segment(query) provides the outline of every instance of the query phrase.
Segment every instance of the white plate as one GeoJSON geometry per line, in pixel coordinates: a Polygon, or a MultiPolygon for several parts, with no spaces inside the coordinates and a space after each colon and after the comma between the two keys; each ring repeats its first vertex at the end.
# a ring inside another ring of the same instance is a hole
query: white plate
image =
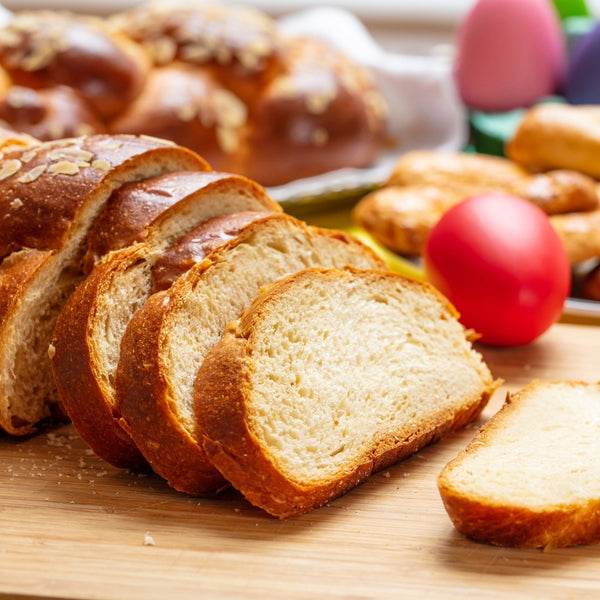
{"type": "Polygon", "coordinates": [[[566,302],[565,301],[564,314],[567,315],[577,317],[596,318],[600,319],[600,302],[575,298],[568,298],[566,302]]]}

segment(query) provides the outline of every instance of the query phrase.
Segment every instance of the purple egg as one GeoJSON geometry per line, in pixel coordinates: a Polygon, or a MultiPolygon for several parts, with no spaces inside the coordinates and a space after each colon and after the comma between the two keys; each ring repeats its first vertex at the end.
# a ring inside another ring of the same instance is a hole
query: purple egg
{"type": "Polygon", "coordinates": [[[590,32],[578,40],[572,52],[567,71],[563,92],[566,99],[573,104],[600,104],[600,22],[590,32]]]}

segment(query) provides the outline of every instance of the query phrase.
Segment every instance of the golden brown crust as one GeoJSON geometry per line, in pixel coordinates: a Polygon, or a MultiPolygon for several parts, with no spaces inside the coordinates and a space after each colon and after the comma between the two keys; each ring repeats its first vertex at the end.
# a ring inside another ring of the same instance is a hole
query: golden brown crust
{"type": "Polygon", "coordinates": [[[104,373],[98,371],[99,359],[96,339],[90,335],[90,324],[99,309],[98,302],[111,288],[112,279],[119,276],[129,265],[146,258],[151,249],[141,244],[121,251],[121,260],[105,261],[99,264],[74,292],[64,307],[56,326],[52,343],[53,349],[52,366],[58,390],[63,406],[78,432],[98,456],[117,467],[136,469],[145,463],[144,458],[130,438],[118,424],[119,415],[113,406],[106,402],[107,393],[104,373]]]}
{"type": "Polygon", "coordinates": [[[140,167],[142,162],[147,163],[149,172],[156,174],[168,169],[171,164],[179,164],[179,170],[197,170],[206,168],[206,163],[191,151],[159,140],[142,137],[98,135],[46,143],[13,152],[4,158],[0,172],[0,258],[23,247],[42,249],[57,249],[63,247],[65,238],[80,219],[79,215],[96,192],[103,189],[107,191],[130,171],[140,167]],[[46,226],[50,222],[54,223],[52,227],[46,226]]]}
{"type": "MultiPolygon", "coordinates": [[[[350,468],[345,469],[326,483],[301,485],[289,479],[277,468],[254,433],[248,419],[246,406],[253,394],[249,371],[255,346],[252,338],[256,321],[260,321],[263,311],[268,311],[270,303],[298,280],[317,273],[329,278],[333,287],[345,272],[315,268],[310,268],[279,280],[265,288],[249,307],[243,311],[238,320],[231,323],[220,341],[207,355],[198,374],[194,392],[195,409],[203,446],[213,465],[251,502],[277,517],[284,518],[301,515],[341,495],[368,478],[371,473],[390,466],[440,438],[449,431],[460,428],[475,418],[485,406],[499,383],[493,383],[480,398],[452,414],[432,419],[428,427],[416,428],[412,435],[400,439],[394,435],[380,442],[350,468]]],[[[453,307],[427,284],[414,281],[413,285],[421,286],[428,292],[433,291],[456,317],[453,307]]],[[[370,272],[374,282],[379,277],[390,277],[389,273],[370,272]]],[[[359,272],[348,267],[346,273],[359,272]]]]}
{"type": "Polygon", "coordinates": [[[264,185],[278,185],[297,178],[339,168],[368,166],[376,157],[384,144],[385,105],[367,70],[347,59],[343,54],[317,40],[286,37],[269,16],[248,7],[213,4],[149,3],[104,20],[48,11],[16,13],[16,18],[0,32],[0,70],[4,66],[13,85],[29,88],[33,98],[27,113],[8,111],[4,118],[9,125],[26,128],[42,139],[56,138],[61,128],[66,136],[78,111],[84,119],[83,125],[112,133],[146,134],[172,140],[201,154],[218,170],[245,174],[264,185]],[[65,95],[44,90],[63,86],[72,91],[69,111],[61,110],[49,127],[34,118],[33,112],[56,113],[50,104],[67,101],[65,95]]]}
{"type": "Polygon", "coordinates": [[[344,167],[357,167],[369,165],[376,156],[383,143],[386,108],[366,75],[336,52],[315,40],[300,38],[290,41],[284,53],[285,66],[282,75],[273,81],[256,100],[249,113],[252,120],[248,136],[248,149],[245,153],[244,173],[266,185],[277,185],[283,182],[344,167]],[[302,128],[298,124],[298,118],[302,114],[302,128]],[[260,152],[252,152],[251,148],[260,148],[260,152]]]}
{"type": "Polygon", "coordinates": [[[596,106],[576,106],[559,103],[542,103],[528,109],[513,137],[506,145],[507,156],[518,163],[537,170],[560,169],[568,169],[587,174],[595,178],[600,177],[600,165],[597,159],[600,148],[600,109],[596,106]]]}
{"type": "Polygon", "coordinates": [[[549,549],[574,545],[600,543],[600,501],[595,501],[584,507],[567,507],[541,512],[515,507],[484,504],[455,495],[452,490],[446,489],[442,481],[440,489],[446,509],[455,527],[466,536],[478,542],[507,547],[521,547],[549,549]]]}
{"type": "Polygon", "coordinates": [[[234,152],[242,141],[243,130],[246,120],[246,109],[239,99],[232,94],[206,73],[186,64],[172,64],[153,69],[149,75],[140,94],[122,113],[109,123],[109,130],[114,133],[146,134],[173,140],[179,144],[197,150],[217,171],[239,172],[243,168],[238,151],[234,152]]]}
{"type": "Polygon", "coordinates": [[[464,153],[447,153],[425,150],[416,150],[408,153],[399,158],[386,184],[404,186],[418,184],[425,184],[443,187],[451,187],[458,190],[463,194],[472,194],[474,190],[488,189],[497,185],[502,185],[506,191],[513,190],[517,188],[522,180],[530,174],[525,169],[511,162],[495,156],[464,153]]]}
{"type": "Polygon", "coordinates": [[[98,117],[72,88],[61,86],[38,90],[15,85],[9,88],[6,93],[1,95],[0,104],[0,122],[20,132],[26,133],[40,140],[52,140],[106,132],[106,127],[98,117]]]}
{"type": "Polygon", "coordinates": [[[15,14],[0,36],[0,62],[16,84],[36,89],[58,85],[65,85],[77,91],[100,117],[109,117],[118,113],[139,93],[149,67],[149,63],[144,53],[128,39],[113,32],[109,32],[100,20],[64,12],[44,11],[22,11],[15,14]]]}
{"type": "Polygon", "coordinates": [[[163,314],[169,300],[166,292],[159,292],[151,297],[132,319],[121,344],[121,358],[117,373],[117,398],[122,417],[121,424],[138,446],[154,470],[168,481],[173,488],[189,493],[202,495],[212,493],[225,483],[219,472],[211,465],[202,449],[191,438],[169,406],[168,387],[157,362],[157,349],[161,348],[163,314]]]}
{"type": "MultiPolygon", "coordinates": [[[[506,400],[501,410],[488,421],[464,450],[443,469],[438,478],[438,489],[449,517],[459,532],[478,542],[507,547],[539,547],[548,549],[573,545],[600,543],[600,498],[584,498],[581,502],[564,503],[559,496],[551,505],[530,508],[517,501],[510,501],[510,490],[506,490],[504,499],[485,498],[480,495],[464,493],[454,484],[452,470],[460,469],[461,461],[481,448],[493,444],[490,436],[494,430],[510,426],[511,413],[518,410],[518,404],[549,383],[534,381],[515,394],[507,393],[506,400]]],[[[594,385],[580,381],[559,382],[573,388],[594,385]]],[[[514,456],[514,460],[524,460],[518,456],[514,456]]],[[[585,491],[580,492],[585,496],[585,491]]]]}

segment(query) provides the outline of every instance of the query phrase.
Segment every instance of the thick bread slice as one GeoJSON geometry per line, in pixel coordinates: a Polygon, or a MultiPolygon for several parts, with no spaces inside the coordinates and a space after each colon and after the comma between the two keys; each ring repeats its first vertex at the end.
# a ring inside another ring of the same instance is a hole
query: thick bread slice
{"type": "Polygon", "coordinates": [[[392,464],[473,419],[485,405],[496,384],[479,354],[472,348],[467,331],[459,323],[454,308],[429,285],[391,273],[371,271],[307,269],[273,284],[260,294],[238,320],[230,324],[221,341],[209,353],[199,371],[195,389],[195,412],[205,452],[222,474],[254,504],[281,518],[302,514],[346,492],[376,471],[392,464]]]}
{"type": "Polygon", "coordinates": [[[447,512],[458,531],[477,541],[501,546],[550,548],[600,542],[600,385],[574,381],[546,382],[535,381],[515,395],[508,394],[505,405],[482,429],[462,452],[444,468],[438,479],[438,487],[447,512]]]}
{"type": "Polygon", "coordinates": [[[82,276],[81,264],[87,234],[113,190],[126,182],[155,176],[170,171],[208,169],[206,163],[190,151],[160,140],[127,136],[92,136],[36,145],[5,155],[0,166],[0,256],[10,265],[0,273],[0,285],[6,296],[0,329],[0,426],[11,434],[26,434],[32,431],[37,423],[49,415],[58,401],[47,354],[54,324],[62,305],[82,276]],[[32,271],[31,255],[43,256],[32,271]],[[27,272],[25,279],[19,275],[20,263],[27,272]]]}
{"type": "MultiPolygon", "coordinates": [[[[253,211],[253,216],[269,212],[280,213],[282,208],[269,198],[261,187],[242,177],[226,174],[196,173],[186,175],[187,182],[178,187],[171,177],[167,176],[122,189],[118,200],[105,215],[127,214],[134,207],[146,207],[147,219],[136,218],[137,232],[130,223],[129,228],[114,226],[120,221],[105,219],[96,229],[95,243],[91,243],[91,256],[96,257],[101,248],[105,249],[137,239],[146,241],[111,253],[100,261],[67,302],[57,322],[54,336],[52,367],[62,404],[80,435],[99,456],[118,467],[135,468],[145,461],[136,446],[117,422],[114,380],[119,354],[120,342],[128,322],[152,293],[152,268],[162,251],[176,236],[180,236],[194,226],[217,215],[234,214],[238,211],[253,211]],[[161,198],[165,198],[162,212],[155,210],[161,198]],[[198,187],[190,192],[191,180],[198,187]]],[[[220,230],[214,233],[214,239],[223,241],[220,230]]],[[[193,257],[200,261],[201,255],[198,249],[193,257]]]]}
{"type": "Polygon", "coordinates": [[[196,421],[193,410],[193,387],[196,373],[208,351],[220,338],[228,322],[253,300],[261,287],[284,275],[312,265],[338,267],[353,265],[362,268],[385,268],[384,263],[362,244],[347,234],[310,227],[288,215],[268,215],[243,228],[238,236],[218,248],[176,280],[168,290],[155,293],[130,322],[123,338],[117,374],[117,397],[125,428],[153,468],[177,490],[200,495],[214,491],[221,479],[219,473],[209,462],[195,435],[196,421]]]}

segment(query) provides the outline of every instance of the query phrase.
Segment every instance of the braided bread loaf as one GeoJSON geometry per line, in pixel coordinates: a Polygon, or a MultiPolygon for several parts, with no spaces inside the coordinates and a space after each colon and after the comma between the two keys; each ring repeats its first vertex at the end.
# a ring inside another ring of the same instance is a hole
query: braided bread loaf
{"type": "Polygon", "coordinates": [[[7,125],[45,140],[101,132],[146,134],[175,141],[200,153],[215,169],[243,174],[268,186],[338,168],[368,166],[381,148],[384,131],[384,102],[371,83],[368,73],[332,48],[316,40],[285,37],[269,17],[250,8],[204,4],[155,3],[104,19],[47,11],[17,13],[8,25],[0,30],[0,119],[7,125]]]}

